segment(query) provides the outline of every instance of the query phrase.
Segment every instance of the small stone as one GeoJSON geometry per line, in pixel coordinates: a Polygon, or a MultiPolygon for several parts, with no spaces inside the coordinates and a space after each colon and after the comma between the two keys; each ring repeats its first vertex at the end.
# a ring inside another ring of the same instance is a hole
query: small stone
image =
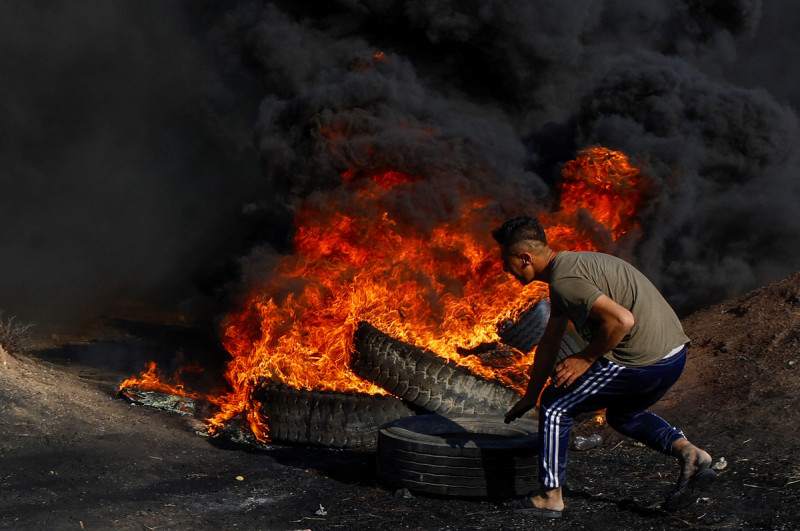
{"type": "Polygon", "coordinates": [[[408,488],[403,488],[395,491],[394,496],[399,498],[400,497],[407,499],[413,498],[414,497],[412,493],[410,492],[408,488]]]}
{"type": "Polygon", "coordinates": [[[713,463],[711,467],[712,470],[719,471],[725,469],[727,466],[727,462],[725,458],[724,457],[720,457],[717,462],[713,463]]]}

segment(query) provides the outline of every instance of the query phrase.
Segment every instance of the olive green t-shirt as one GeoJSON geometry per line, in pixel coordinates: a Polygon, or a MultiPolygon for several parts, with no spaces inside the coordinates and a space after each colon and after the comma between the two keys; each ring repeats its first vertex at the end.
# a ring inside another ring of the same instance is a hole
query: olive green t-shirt
{"type": "Polygon", "coordinates": [[[600,295],[604,294],[631,312],[635,323],[620,343],[611,351],[605,354],[606,358],[625,366],[640,367],[649,365],[659,360],[672,350],[689,341],[676,314],[654,285],[639,271],[627,262],[611,255],[594,252],[559,252],[551,262],[550,295],[552,306],[570,319],[581,336],[587,341],[592,341],[597,323],[589,318],[589,310],[600,295]]]}

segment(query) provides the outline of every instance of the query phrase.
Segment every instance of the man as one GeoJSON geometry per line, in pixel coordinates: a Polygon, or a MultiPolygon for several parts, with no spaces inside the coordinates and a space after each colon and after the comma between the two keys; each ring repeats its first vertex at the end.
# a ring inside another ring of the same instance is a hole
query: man
{"type": "Polygon", "coordinates": [[[562,486],[565,478],[567,450],[573,419],[577,414],[605,409],[608,424],[621,433],[678,459],[681,468],[677,485],[664,502],[667,508],[681,507],[695,501],[697,492],[707,488],[717,475],[710,468],[712,456],[688,442],[683,433],[646,409],[658,401],[678,379],[684,367],[688,340],[676,315],[664,298],[644,275],[625,261],[603,253],[587,252],[556,252],[548,246],[544,231],[536,218],[518,217],[507,221],[492,234],[501,247],[504,269],[524,285],[536,280],[547,283],[550,289],[551,315],[537,349],[526,393],[505,415],[508,424],[535,406],[541,393],[539,420],[540,468],[540,490],[531,497],[512,501],[509,506],[521,511],[552,518],[560,517],[564,508],[562,486]],[[568,320],[589,343],[583,350],[555,363],[568,320]],[[551,383],[541,392],[550,377],[551,383]]]}

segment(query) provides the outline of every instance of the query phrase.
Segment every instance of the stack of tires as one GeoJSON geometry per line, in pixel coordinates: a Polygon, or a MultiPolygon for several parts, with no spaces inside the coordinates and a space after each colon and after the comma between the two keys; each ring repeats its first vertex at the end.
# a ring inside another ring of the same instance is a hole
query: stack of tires
{"type": "MultiPolygon", "coordinates": [[[[538,467],[537,450],[537,422],[523,418],[512,425],[503,423],[503,415],[519,398],[517,393],[499,383],[476,376],[463,367],[387,336],[367,323],[361,323],[355,337],[356,350],[351,367],[355,373],[385,389],[393,395],[430,413],[418,416],[401,418],[379,428],[377,444],[377,475],[386,484],[396,488],[407,488],[411,491],[431,494],[467,497],[504,497],[522,495],[536,488],[538,467]]],[[[534,332],[536,343],[541,337],[541,332],[534,332]]],[[[530,341],[531,333],[523,334],[530,341]]]]}
{"type": "MultiPolygon", "coordinates": [[[[262,403],[261,411],[269,418],[270,438],[276,442],[342,448],[377,450],[379,478],[395,488],[439,495],[489,497],[522,495],[535,488],[537,481],[537,424],[535,420],[520,419],[511,424],[503,424],[503,414],[520,398],[516,392],[500,383],[474,375],[469,370],[431,352],[397,340],[363,321],[355,334],[355,351],[350,365],[354,373],[386,390],[390,395],[383,396],[325,391],[300,390],[270,383],[256,391],[253,397],[262,403]]],[[[549,302],[543,299],[512,321],[504,323],[497,330],[502,342],[521,351],[529,351],[538,344],[549,316],[549,302]]],[[[573,341],[562,345],[562,356],[577,351],[573,341]]]]}
{"type": "Polygon", "coordinates": [[[394,488],[407,488],[411,491],[438,495],[468,497],[511,497],[525,495],[538,486],[538,446],[537,421],[521,418],[511,424],[504,424],[502,416],[477,415],[448,417],[437,415],[422,415],[399,419],[385,425],[379,429],[377,471],[381,481],[394,488]]]}

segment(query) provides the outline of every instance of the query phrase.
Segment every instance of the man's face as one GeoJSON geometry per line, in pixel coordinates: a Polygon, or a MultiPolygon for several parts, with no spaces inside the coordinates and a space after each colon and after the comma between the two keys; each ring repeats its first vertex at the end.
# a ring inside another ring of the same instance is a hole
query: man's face
{"type": "Polygon", "coordinates": [[[503,263],[503,270],[515,277],[521,284],[526,285],[533,281],[535,272],[531,264],[529,253],[517,252],[512,248],[501,248],[501,255],[503,263]]]}

